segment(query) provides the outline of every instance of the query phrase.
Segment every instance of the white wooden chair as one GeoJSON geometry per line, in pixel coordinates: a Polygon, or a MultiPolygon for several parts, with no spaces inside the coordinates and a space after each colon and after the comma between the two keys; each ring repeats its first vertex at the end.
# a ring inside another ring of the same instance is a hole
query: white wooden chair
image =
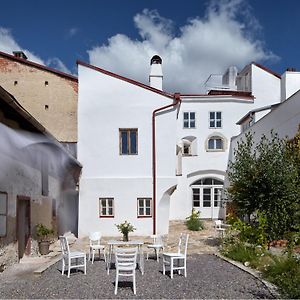
{"type": "Polygon", "coordinates": [[[224,236],[225,228],[222,226],[224,225],[222,220],[215,220],[215,228],[219,236],[219,237],[223,237],[224,236]]]}
{"type": "Polygon", "coordinates": [[[66,265],[68,266],[68,278],[70,278],[70,270],[74,268],[83,267],[84,269],[84,274],[86,274],[86,253],[77,251],[71,252],[69,248],[68,240],[65,236],[61,236],[59,237],[62,253],[62,276],[64,273],[66,265]],[[79,262],[79,259],[82,261],[84,262],[79,262]],[[75,264],[73,264],[73,263],[75,259],[75,264]]]}
{"type": "Polygon", "coordinates": [[[135,295],[136,293],[136,278],[135,273],[137,256],[138,248],[136,247],[134,248],[115,248],[115,252],[116,272],[115,289],[114,293],[116,296],[117,292],[119,279],[119,276],[132,277],[133,277],[133,291],[135,295]]]}
{"type": "Polygon", "coordinates": [[[89,259],[90,261],[92,255],[92,265],[94,261],[95,252],[98,251],[99,255],[99,261],[100,259],[101,250],[103,251],[104,259],[104,260],[106,263],[105,247],[103,244],[102,246],[100,242],[101,238],[101,233],[99,232],[94,232],[89,235],[90,246],[89,244],[89,259]]]}
{"type": "Polygon", "coordinates": [[[172,280],[173,278],[173,274],[174,270],[178,270],[179,275],[183,269],[184,271],[184,277],[188,276],[187,275],[186,266],[187,248],[189,235],[187,234],[182,234],[182,232],[179,239],[178,248],[178,252],[176,253],[163,253],[163,273],[165,276],[166,266],[170,266],[170,276],[172,280]]]}
{"type": "MultiPolygon", "coordinates": [[[[153,244],[150,244],[146,246],[150,249],[154,249],[157,262],[159,261],[159,252],[160,250],[164,251],[164,236],[158,235],[152,235],[151,238],[153,238],[153,244]]],[[[147,252],[147,259],[148,261],[149,253],[149,252],[147,252]]]]}

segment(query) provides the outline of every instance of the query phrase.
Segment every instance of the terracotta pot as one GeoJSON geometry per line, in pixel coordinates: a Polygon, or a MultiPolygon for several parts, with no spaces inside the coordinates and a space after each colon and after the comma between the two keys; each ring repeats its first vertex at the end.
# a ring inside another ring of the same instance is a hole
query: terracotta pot
{"type": "Polygon", "coordinates": [[[39,251],[41,255],[45,255],[49,254],[49,250],[50,242],[48,241],[42,241],[40,242],[39,243],[39,251]]]}

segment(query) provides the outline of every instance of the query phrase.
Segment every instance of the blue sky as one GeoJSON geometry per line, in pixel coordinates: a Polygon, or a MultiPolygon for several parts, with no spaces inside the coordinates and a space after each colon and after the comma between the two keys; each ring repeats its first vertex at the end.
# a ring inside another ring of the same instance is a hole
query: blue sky
{"type": "Polygon", "coordinates": [[[254,61],[261,63],[279,73],[283,73],[287,67],[295,67],[300,70],[298,33],[300,28],[300,1],[296,0],[279,1],[269,0],[214,0],[202,1],[191,0],[181,1],[112,0],[91,0],[81,1],[77,0],[27,1],[17,0],[13,1],[1,1],[0,22],[0,51],[9,52],[18,48],[24,50],[30,59],[76,75],[76,60],[80,59],[128,77],[147,83],[150,56],[157,53],[163,57],[164,84],[167,91],[196,92],[201,91],[201,84],[210,73],[221,73],[230,65],[237,65],[239,69],[249,62],[254,61]]]}

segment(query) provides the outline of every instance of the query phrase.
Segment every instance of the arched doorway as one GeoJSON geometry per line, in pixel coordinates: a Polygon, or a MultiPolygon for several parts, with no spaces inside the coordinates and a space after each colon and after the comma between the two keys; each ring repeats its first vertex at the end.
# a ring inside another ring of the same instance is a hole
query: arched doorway
{"type": "Polygon", "coordinates": [[[203,178],[195,182],[191,185],[192,193],[192,207],[200,212],[200,217],[206,219],[218,219],[224,217],[224,208],[222,204],[222,200],[223,182],[222,180],[208,177],[210,178],[203,178]]]}

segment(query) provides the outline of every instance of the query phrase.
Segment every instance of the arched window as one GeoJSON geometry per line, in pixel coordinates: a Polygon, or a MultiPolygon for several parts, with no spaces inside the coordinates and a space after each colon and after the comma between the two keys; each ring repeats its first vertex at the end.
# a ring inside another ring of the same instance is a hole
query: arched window
{"type": "Polygon", "coordinates": [[[223,135],[219,134],[212,134],[207,138],[205,148],[206,146],[206,151],[225,151],[226,147],[226,139],[223,135]]]}

